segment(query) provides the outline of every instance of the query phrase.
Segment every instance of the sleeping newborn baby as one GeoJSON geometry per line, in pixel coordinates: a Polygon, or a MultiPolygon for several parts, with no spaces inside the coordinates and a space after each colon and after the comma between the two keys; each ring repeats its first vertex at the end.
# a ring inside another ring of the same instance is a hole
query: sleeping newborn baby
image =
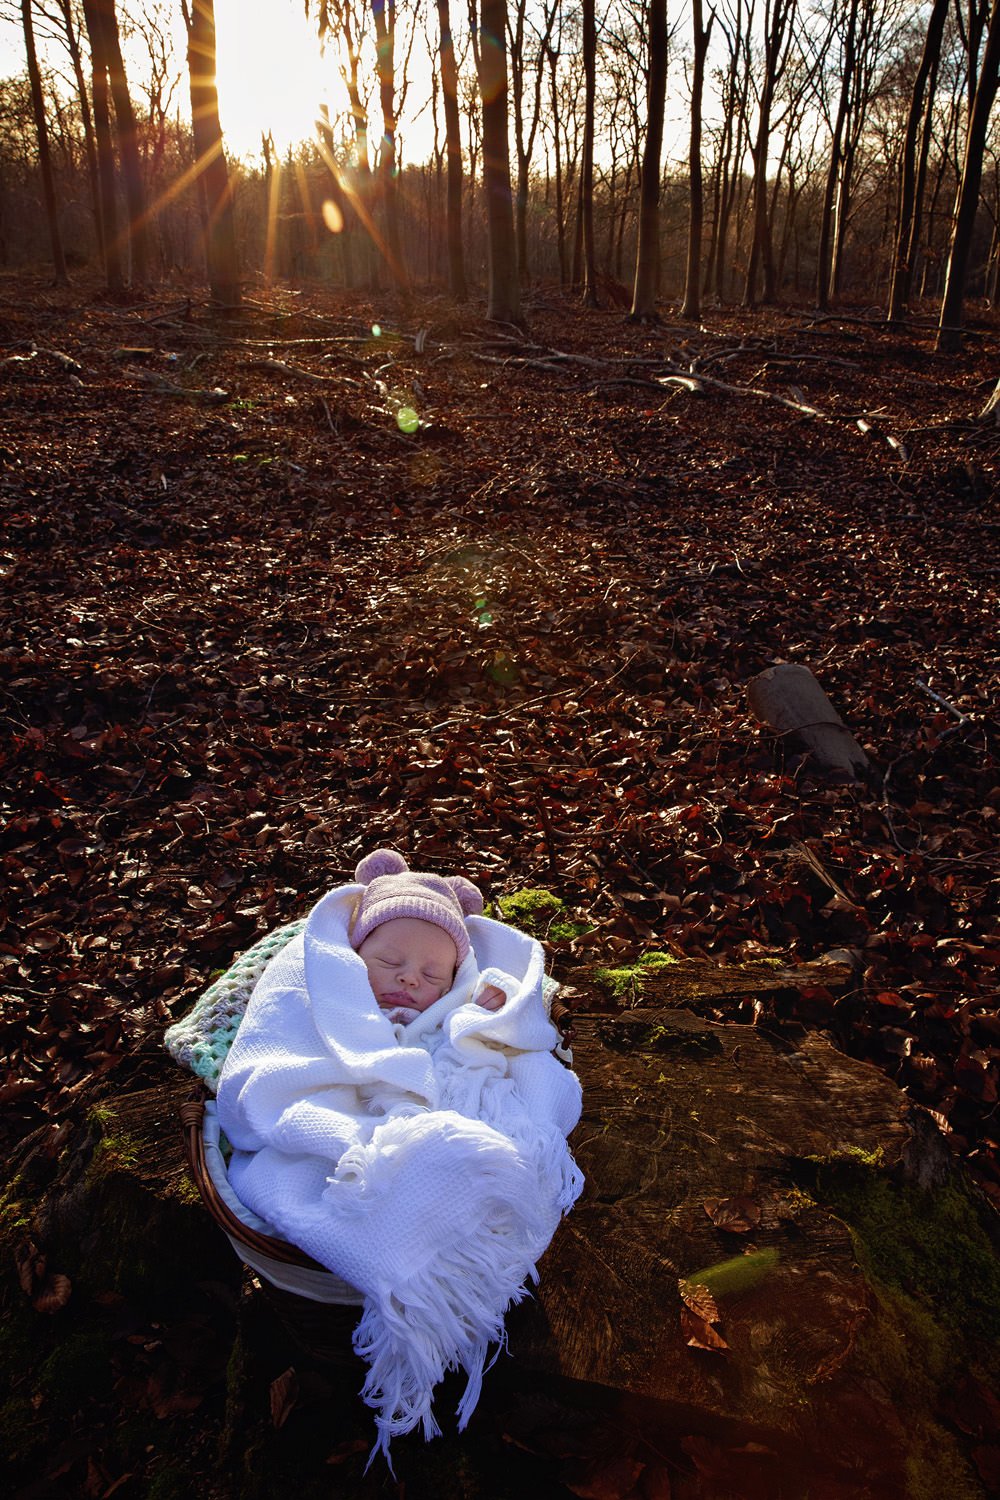
{"type": "Polygon", "coordinates": [[[303,930],[273,958],[255,988],[222,1070],[218,1095],[218,1120],[233,1147],[228,1182],[242,1204],[365,1298],[353,1348],[369,1364],[362,1397],[376,1412],[379,1448],[387,1454],[392,1437],[420,1428],[428,1438],[439,1431],[432,1409],[433,1391],[446,1371],[464,1369],[469,1381],[458,1410],[462,1429],[475,1408],[491,1344],[504,1344],[504,1315],[537,1277],[536,1264],[583,1185],[565,1139],[580,1117],[580,1082],[551,1053],[559,1037],[545,1010],[544,954],[537,940],[482,915],[482,895],[467,879],[409,870],[401,853],[377,849],[357,866],[355,882],[327,893],[314,907],[303,930]]]}
{"type": "MultiPolygon", "coordinates": [[[[376,1002],[393,1024],[407,1026],[452,990],[458,970],[471,952],[464,920],[466,913],[482,910],[482,899],[477,889],[462,877],[447,878],[409,871],[402,856],[391,850],[377,850],[358,866],[358,879],[368,883],[355,908],[350,929],[350,943],[363,961],[376,1002]]],[[[469,1000],[488,1011],[499,1011],[506,1002],[506,992],[486,978],[475,980],[469,1000]]]]}

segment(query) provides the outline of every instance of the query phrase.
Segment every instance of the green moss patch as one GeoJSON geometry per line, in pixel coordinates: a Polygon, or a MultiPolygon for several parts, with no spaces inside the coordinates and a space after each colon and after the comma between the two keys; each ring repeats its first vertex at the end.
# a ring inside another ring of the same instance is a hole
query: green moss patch
{"type": "Polygon", "coordinates": [[[705,1268],[685,1278],[690,1284],[704,1286],[717,1298],[741,1293],[751,1290],[776,1268],[779,1260],[779,1252],[774,1249],[763,1249],[727,1259],[705,1268]]]}
{"type": "Polygon", "coordinates": [[[491,915],[540,940],[555,942],[571,940],[592,930],[592,923],[574,917],[567,912],[563,900],[545,888],[529,888],[500,898],[486,908],[487,915],[491,915]]]}
{"type": "Polygon", "coordinates": [[[815,1194],[847,1222],[852,1231],[860,1262],[875,1282],[915,1300],[952,1338],[974,1342],[989,1361],[994,1374],[1000,1374],[1000,1259],[984,1227],[976,1204],[959,1180],[929,1191],[895,1183],[875,1160],[854,1155],[818,1163],[815,1194]]]}
{"type": "Polygon", "coordinates": [[[652,950],[641,955],[635,965],[603,968],[595,971],[594,978],[614,999],[636,1001],[641,997],[643,980],[652,973],[679,962],[673,955],[659,950],[652,950]]]}
{"type": "Polygon", "coordinates": [[[509,895],[499,897],[496,904],[502,920],[534,936],[544,937],[552,921],[565,909],[563,900],[545,888],[528,888],[509,895]]]}
{"type": "Polygon", "coordinates": [[[939,1418],[949,1392],[969,1373],[994,1386],[1000,1373],[1000,1260],[984,1225],[982,1211],[959,1178],[929,1191],[894,1181],[874,1156],[847,1153],[815,1164],[815,1196],[848,1224],[857,1257],[876,1301],[876,1314],[858,1340],[858,1357],[867,1374],[883,1388],[897,1410],[905,1413],[912,1440],[907,1466],[907,1500],[931,1500],[945,1494],[958,1500],[982,1500],[984,1490],[957,1437],[939,1418]]]}
{"type": "Polygon", "coordinates": [[[103,1329],[82,1327],[59,1342],[41,1365],[37,1377],[39,1390],[57,1413],[69,1415],[92,1398],[103,1398],[110,1387],[111,1373],[107,1355],[106,1333],[103,1329]]]}

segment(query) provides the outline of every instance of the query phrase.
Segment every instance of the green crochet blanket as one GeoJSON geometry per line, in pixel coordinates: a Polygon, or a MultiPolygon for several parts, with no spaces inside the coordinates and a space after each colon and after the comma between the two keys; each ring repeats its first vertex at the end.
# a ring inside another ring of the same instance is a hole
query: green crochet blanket
{"type": "Polygon", "coordinates": [[[164,1041],[167,1050],[177,1063],[193,1072],[213,1095],[217,1090],[221,1069],[245,1012],[252,990],[271,959],[305,928],[306,922],[304,918],[270,932],[236,959],[228,969],[210,985],[188,1014],[165,1032],[164,1041]]]}
{"type": "MultiPolygon", "coordinates": [[[[274,930],[237,958],[226,971],[213,982],[185,1017],[166,1030],[163,1044],[176,1062],[196,1075],[213,1095],[217,1090],[221,1069],[245,1012],[252,990],[271,959],[305,928],[305,918],[274,930]]],[[[560,985],[546,975],[543,981],[543,996],[547,1012],[560,985]]],[[[560,1048],[556,1055],[568,1057],[560,1048]]]]}

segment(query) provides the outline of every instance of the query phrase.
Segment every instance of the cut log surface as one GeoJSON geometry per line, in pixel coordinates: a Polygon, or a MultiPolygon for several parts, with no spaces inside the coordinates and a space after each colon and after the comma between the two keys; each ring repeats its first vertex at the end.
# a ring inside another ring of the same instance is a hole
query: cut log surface
{"type": "Polygon", "coordinates": [[[810,669],[802,664],[780,663],[753,678],[748,686],[748,700],[753,715],[780,735],[793,737],[811,752],[821,767],[848,775],[852,778],[869,767],[868,757],[844,723],[810,669]]]}
{"type": "MultiPolygon", "coordinates": [[[[934,1189],[951,1171],[936,1128],[877,1070],[840,1054],[823,1036],[796,1033],[795,1040],[752,1026],[708,1020],[696,1010],[797,985],[843,986],[848,965],[718,967],[706,962],[682,962],[639,974],[622,1010],[596,1012],[609,999],[588,970],[573,975],[574,1062],[584,1087],[584,1114],[571,1143],[586,1178],[585,1192],[544,1255],[535,1294],[508,1312],[509,1352],[487,1379],[475,1427],[454,1439],[467,1462],[490,1474],[518,1412],[542,1471],[551,1451],[541,1430],[553,1419],[569,1455],[585,1433],[600,1432],[601,1462],[622,1443],[652,1475],[660,1461],[698,1470],[699,1484],[682,1492],[699,1500],[767,1494],[770,1500],[869,1500],[908,1495],[904,1474],[913,1457],[912,1424],[878,1369],[881,1295],[858,1263],[849,1229],[814,1192],[819,1162],[866,1163],[865,1169],[934,1189]],[[725,1483],[714,1467],[722,1454],[736,1469],[725,1483]]],[[[2,1370],[9,1391],[35,1391],[54,1349],[75,1329],[86,1328],[98,1365],[112,1357],[124,1318],[152,1331],[132,1383],[156,1417],[208,1400],[228,1362],[223,1451],[242,1452],[252,1438],[285,1466],[298,1439],[272,1427],[259,1393],[305,1358],[325,1368],[324,1409],[343,1413],[345,1450],[358,1454],[358,1497],[384,1493],[376,1476],[360,1482],[371,1419],[354,1400],[364,1372],[349,1346],[357,1309],[288,1308],[261,1292],[245,1292],[240,1307],[270,1307],[298,1340],[291,1354],[267,1333],[257,1347],[248,1322],[229,1353],[241,1270],[224,1237],[198,1203],[185,1177],[178,1112],[191,1084],[163,1055],[146,1051],[126,1088],[101,1082],[62,1145],[48,1126],[21,1146],[4,1174],[12,1212],[0,1225],[0,1244],[19,1264],[0,1281],[0,1312],[21,1326],[38,1356],[2,1370]],[[215,1362],[180,1376],[170,1360],[205,1336],[215,1362]],[[72,1292],[54,1317],[42,1307],[61,1288],[72,1292]]],[[[458,1477],[441,1480],[439,1448],[413,1440],[399,1449],[418,1493],[454,1500],[493,1495],[489,1484],[468,1493],[458,1477]]],[[[131,1385],[86,1407],[99,1431],[126,1419],[131,1385]]],[[[49,1401],[39,1415],[57,1473],[64,1460],[58,1406],[49,1401]]],[[[18,1451],[19,1472],[30,1477],[37,1455],[31,1428],[18,1451]]],[[[553,1493],[547,1470],[523,1500],[553,1493]]],[[[219,1500],[245,1500],[238,1474],[219,1500]]],[[[919,1359],[896,1334],[893,1360],[919,1359]]]]}
{"type": "Polygon", "coordinates": [[[903,1161],[918,1139],[904,1096],[874,1068],[843,1056],[821,1037],[806,1037],[794,1048],[754,1027],[715,1024],[683,1010],[648,1007],[615,1016],[577,1017],[573,1056],[584,1085],[584,1115],[573,1139],[576,1156],[587,1180],[586,1191],[545,1255],[537,1297],[511,1319],[511,1352],[517,1360],[539,1370],[669,1404],[682,1422],[734,1422],[760,1440],[810,1445],[820,1468],[862,1462],[891,1478],[901,1461],[902,1446],[893,1435],[899,1421],[873,1393],[854,1356],[858,1334],[871,1314],[872,1300],[845,1224],[799,1189],[797,1170],[810,1159],[857,1153],[880,1157],[888,1168],[903,1161]],[[777,1252],[777,1259],[758,1284],[719,1299],[717,1332],[727,1347],[712,1352],[689,1345],[690,1326],[682,1323],[678,1281],[749,1250],[777,1252]]]}

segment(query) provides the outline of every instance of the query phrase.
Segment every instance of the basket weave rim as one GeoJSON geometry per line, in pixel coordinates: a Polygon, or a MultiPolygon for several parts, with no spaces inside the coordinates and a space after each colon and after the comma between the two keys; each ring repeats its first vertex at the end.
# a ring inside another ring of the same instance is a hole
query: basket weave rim
{"type": "Polygon", "coordinates": [[[254,1230],[235,1215],[220,1195],[208,1170],[204,1149],[203,1126],[206,1093],[202,1088],[195,1097],[181,1105],[180,1116],[184,1134],[186,1155],[194,1183],[209,1214],[229,1237],[253,1252],[297,1268],[318,1271],[331,1276],[329,1269],[286,1240],[254,1230]]]}

